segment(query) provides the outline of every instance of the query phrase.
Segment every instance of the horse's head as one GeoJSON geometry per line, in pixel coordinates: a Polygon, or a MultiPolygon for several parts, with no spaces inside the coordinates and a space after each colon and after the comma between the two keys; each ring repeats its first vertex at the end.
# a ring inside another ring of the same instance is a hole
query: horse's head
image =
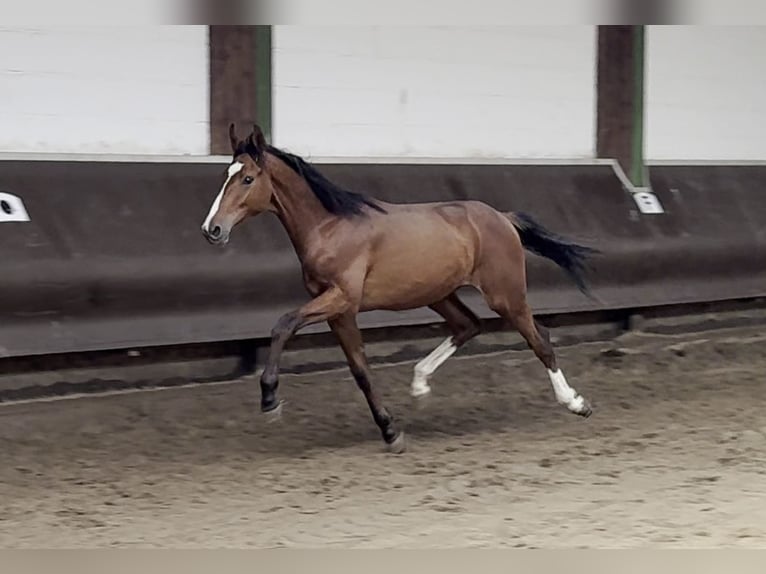
{"type": "Polygon", "coordinates": [[[202,225],[202,231],[207,240],[214,244],[224,244],[228,242],[232,228],[248,216],[256,215],[270,209],[274,190],[271,178],[265,168],[265,152],[268,146],[260,128],[256,125],[246,140],[240,141],[237,136],[233,122],[228,130],[233,154],[232,163],[228,166],[223,185],[202,225]]]}

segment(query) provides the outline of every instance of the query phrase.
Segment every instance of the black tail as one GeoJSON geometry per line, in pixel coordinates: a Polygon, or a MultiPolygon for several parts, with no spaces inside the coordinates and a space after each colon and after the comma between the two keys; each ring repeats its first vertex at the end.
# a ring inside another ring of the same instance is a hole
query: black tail
{"type": "Polygon", "coordinates": [[[527,214],[514,212],[506,214],[518,232],[523,246],[530,251],[553,261],[565,270],[583,293],[589,297],[593,298],[585,282],[586,261],[590,256],[600,253],[596,249],[576,244],[547,230],[527,214]]]}

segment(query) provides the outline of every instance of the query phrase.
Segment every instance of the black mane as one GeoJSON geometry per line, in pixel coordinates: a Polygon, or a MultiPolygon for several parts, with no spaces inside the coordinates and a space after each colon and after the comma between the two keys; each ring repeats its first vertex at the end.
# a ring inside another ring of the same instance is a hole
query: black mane
{"type": "MultiPolygon", "coordinates": [[[[359,193],[347,190],[330,181],[312,165],[298,156],[269,145],[265,150],[282,161],[305,180],[311,190],[326,210],[334,215],[345,216],[363,215],[365,207],[370,207],[382,213],[387,211],[373,199],[359,193]]],[[[257,160],[261,152],[249,139],[240,143],[234,155],[247,153],[257,160]]]]}
{"type": "Polygon", "coordinates": [[[335,215],[363,215],[365,205],[382,213],[386,213],[385,209],[378,205],[375,200],[359,193],[347,190],[330,181],[313,166],[300,157],[281,150],[273,146],[268,146],[267,151],[281,160],[299,175],[305,179],[313,193],[319,200],[326,210],[335,215]]]}

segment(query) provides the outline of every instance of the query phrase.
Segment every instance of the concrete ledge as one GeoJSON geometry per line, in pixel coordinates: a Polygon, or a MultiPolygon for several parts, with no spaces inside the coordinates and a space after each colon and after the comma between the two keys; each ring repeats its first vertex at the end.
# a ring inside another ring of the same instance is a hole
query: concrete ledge
{"type": "MultiPolygon", "coordinates": [[[[176,386],[252,378],[265,358],[266,341],[242,341],[210,345],[170,348],[156,348],[127,352],[122,351],[38,357],[28,360],[0,359],[0,402],[76,394],[176,386]]],[[[551,327],[554,344],[559,347],[594,341],[613,341],[630,330],[659,334],[677,334],[745,326],[766,325],[766,301],[756,300],[703,305],[691,307],[654,308],[637,315],[630,312],[607,315],[564,315],[540,317],[541,322],[551,327]]],[[[425,326],[375,329],[365,333],[367,355],[372,366],[419,360],[435,348],[448,335],[443,323],[425,326]]],[[[282,372],[286,374],[310,373],[337,369],[345,372],[347,365],[343,354],[330,334],[301,336],[295,339],[283,356],[282,372]]],[[[504,325],[498,320],[485,321],[486,331],[460,350],[458,354],[478,356],[506,351],[527,351],[526,342],[514,331],[503,330],[504,325]]]]}

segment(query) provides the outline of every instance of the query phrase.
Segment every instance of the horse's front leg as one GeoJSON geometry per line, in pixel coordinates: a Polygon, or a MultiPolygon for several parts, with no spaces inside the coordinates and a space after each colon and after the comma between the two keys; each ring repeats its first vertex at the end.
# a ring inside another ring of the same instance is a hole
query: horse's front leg
{"type": "Polygon", "coordinates": [[[345,354],[352,374],[359,388],[363,393],[370,409],[374,420],[380,429],[383,439],[393,453],[401,453],[405,451],[404,436],[396,427],[393,417],[383,404],[381,399],[371,382],[371,372],[365,355],[363,341],[353,311],[329,321],[330,327],[338,339],[345,354]]]}
{"type": "Polygon", "coordinates": [[[281,404],[277,397],[280,358],[286,343],[299,329],[308,325],[325,321],[342,314],[348,310],[351,304],[343,290],[337,287],[332,287],[297,310],[283,315],[272,330],[270,352],[260,381],[261,391],[261,412],[266,413],[277,414],[281,404]]]}

